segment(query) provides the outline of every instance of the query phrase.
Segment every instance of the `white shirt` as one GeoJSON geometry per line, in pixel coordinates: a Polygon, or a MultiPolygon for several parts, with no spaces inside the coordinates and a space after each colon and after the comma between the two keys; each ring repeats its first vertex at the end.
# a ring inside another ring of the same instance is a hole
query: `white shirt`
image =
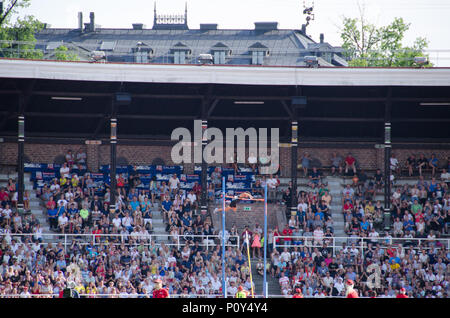
{"type": "Polygon", "coordinates": [[[327,277],[326,276],[323,278],[323,282],[326,287],[330,287],[330,284],[333,283],[333,278],[331,276],[327,277]]]}
{"type": "Polygon", "coordinates": [[[286,262],[290,261],[291,256],[289,252],[285,251],[287,252],[282,252],[280,256],[282,260],[286,262]]]}
{"type": "Polygon", "coordinates": [[[178,178],[173,178],[172,176],[169,180],[169,187],[172,189],[176,189],[178,186],[179,182],[180,182],[178,178]]]}
{"type": "Polygon", "coordinates": [[[378,237],[379,237],[379,233],[376,231],[372,231],[374,232],[370,232],[368,236],[374,239],[378,237]]]}
{"type": "Polygon", "coordinates": [[[336,288],[339,293],[341,293],[344,289],[345,286],[344,285],[341,281],[335,281],[334,287],[336,288]]]}
{"type": "Polygon", "coordinates": [[[395,158],[390,158],[390,166],[392,170],[395,170],[398,166],[398,160],[395,158]]]}
{"type": "Polygon", "coordinates": [[[275,178],[271,178],[266,181],[268,188],[274,189],[274,187],[275,189],[278,183],[276,179],[275,178]]]}
{"type": "Polygon", "coordinates": [[[53,192],[54,192],[60,189],[60,188],[59,184],[53,184],[50,186],[50,190],[53,192]]]}
{"type": "Polygon", "coordinates": [[[299,203],[297,207],[297,210],[301,210],[299,208],[301,207],[303,212],[306,212],[308,207],[308,204],[306,203],[299,203]]]}
{"type": "Polygon", "coordinates": [[[58,221],[59,225],[64,225],[68,223],[68,218],[65,216],[61,215],[60,217],[59,215],[58,221]]]}
{"type": "Polygon", "coordinates": [[[254,156],[249,156],[248,158],[248,162],[251,164],[256,164],[257,162],[257,158],[254,156]]]}
{"type": "Polygon", "coordinates": [[[114,218],[112,221],[113,225],[118,228],[121,226],[121,219],[119,218],[114,218]]]}
{"type": "Polygon", "coordinates": [[[129,217],[124,217],[122,220],[122,225],[126,227],[127,227],[131,226],[132,218],[128,216],[129,217]]]}
{"type": "Polygon", "coordinates": [[[66,201],[70,201],[70,199],[74,197],[74,193],[72,192],[66,192],[65,197],[66,201]]]}
{"type": "Polygon", "coordinates": [[[60,170],[60,175],[62,176],[66,176],[64,177],[69,178],[70,167],[69,169],[69,167],[63,168],[65,167],[61,167],[60,170]]]}
{"type": "Polygon", "coordinates": [[[192,193],[193,194],[189,193],[187,196],[187,197],[190,201],[190,202],[194,203],[197,199],[197,198],[196,194],[192,193]]]}
{"type": "Polygon", "coordinates": [[[442,173],[441,176],[441,180],[446,181],[450,180],[450,173],[448,172],[444,173],[442,173]]]}
{"type": "Polygon", "coordinates": [[[231,286],[227,288],[228,294],[229,295],[230,295],[234,296],[237,292],[238,291],[236,286],[231,286]]]}

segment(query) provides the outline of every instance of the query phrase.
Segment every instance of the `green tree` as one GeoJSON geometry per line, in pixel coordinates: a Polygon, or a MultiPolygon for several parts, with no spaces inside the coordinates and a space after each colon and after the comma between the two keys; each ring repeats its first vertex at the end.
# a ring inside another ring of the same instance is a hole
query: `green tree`
{"type": "Polygon", "coordinates": [[[0,15],[0,57],[33,59],[39,59],[43,58],[43,51],[35,49],[36,40],[35,33],[39,32],[45,25],[33,16],[26,16],[22,18],[18,18],[13,22],[13,15],[18,13],[21,9],[29,6],[31,0],[10,0],[3,3],[3,11],[0,15]]]}
{"type": "MultiPolygon", "coordinates": [[[[417,38],[412,46],[403,46],[402,42],[404,38],[405,33],[409,28],[411,24],[405,22],[402,18],[395,18],[393,22],[386,26],[378,27],[373,24],[368,22],[364,16],[363,10],[360,9],[360,18],[353,18],[343,17],[341,32],[342,46],[349,61],[349,66],[368,67],[406,67],[417,66],[413,59],[416,57],[427,57],[427,62],[429,57],[424,52],[428,45],[428,41],[424,38],[417,38]]],[[[428,61],[426,66],[432,66],[428,61]]]]}
{"type": "Polygon", "coordinates": [[[55,56],[57,60],[70,61],[79,61],[79,59],[78,55],[74,53],[69,51],[69,50],[66,46],[62,45],[55,49],[55,56]]]}

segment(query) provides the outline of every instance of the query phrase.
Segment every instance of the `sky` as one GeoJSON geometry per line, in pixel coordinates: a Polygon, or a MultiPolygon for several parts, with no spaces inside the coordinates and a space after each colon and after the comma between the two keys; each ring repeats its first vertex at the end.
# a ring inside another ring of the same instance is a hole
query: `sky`
{"type": "Polygon", "coordinates": [[[124,1],[98,0],[31,0],[31,6],[22,10],[21,15],[30,14],[54,28],[77,28],[77,12],[83,12],[84,22],[89,22],[89,12],[95,12],[95,23],[105,28],[131,28],[132,23],[143,23],[150,29],[153,24],[153,8],[156,1],[157,12],[167,14],[183,14],[186,2],[188,9],[188,27],[196,30],[201,23],[217,23],[219,29],[254,29],[254,22],[278,22],[279,29],[299,29],[306,21],[303,12],[304,5],[313,6],[314,19],[307,28],[307,33],[318,43],[320,33],[324,33],[325,41],[335,46],[340,46],[342,42],[339,35],[339,29],[343,17],[360,17],[360,7],[364,7],[365,15],[370,22],[378,26],[387,25],[396,17],[400,17],[412,25],[405,35],[404,44],[411,45],[417,37],[424,37],[429,41],[428,52],[435,66],[450,66],[450,0],[261,0],[128,0],[124,1]]]}

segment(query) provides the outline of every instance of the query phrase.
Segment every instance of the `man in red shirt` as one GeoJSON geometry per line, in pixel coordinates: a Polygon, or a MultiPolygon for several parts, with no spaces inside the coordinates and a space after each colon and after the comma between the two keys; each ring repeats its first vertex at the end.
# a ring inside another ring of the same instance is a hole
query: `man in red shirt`
{"type": "Polygon", "coordinates": [[[354,289],[354,282],[352,280],[348,279],[346,282],[346,298],[359,298],[358,292],[355,290],[354,289]]]}
{"type": "Polygon", "coordinates": [[[202,197],[201,196],[202,188],[202,186],[196,182],[195,183],[192,189],[198,198],[202,197]]]}
{"type": "Polygon", "coordinates": [[[295,289],[295,293],[296,292],[293,296],[293,298],[304,298],[302,292],[300,288],[296,288],[298,289],[295,289]]]}
{"type": "Polygon", "coordinates": [[[162,281],[159,279],[154,280],[155,284],[153,292],[153,298],[169,298],[169,293],[167,289],[163,288],[162,287],[162,281]]]}
{"type": "Polygon", "coordinates": [[[347,157],[345,159],[345,174],[349,173],[348,172],[349,167],[350,168],[352,169],[354,174],[356,174],[356,159],[350,154],[352,153],[348,153],[347,157]]]}
{"type": "Polygon", "coordinates": [[[288,226],[286,223],[284,230],[283,228],[282,236],[287,236],[284,239],[284,241],[285,245],[289,245],[291,244],[291,240],[293,240],[289,237],[292,236],[293,232],[288,226]]]}
{"type": "Polygon", "coordinates": [[[4,209],[9,200],[9,195],[7,191],[4,190],[7,188],[1,187],[0,190],[0,199],[1,207],[4,209]]]}
{"type": "Polygon", "coordinates": [[[275,227],[273,234],[273,236],[275,239],[276,244],[278,245],[280,241],[280,239],[276,237],[280,236],[281,236],[281,235],[278,228],[279,227],[275,227]]]}
{"type": "Polygon", "coordinates": [[[410,298],[406,295],[406,291],[405,288],[401,288],[399,292],[396,297],[397,298],[410,298]]]}

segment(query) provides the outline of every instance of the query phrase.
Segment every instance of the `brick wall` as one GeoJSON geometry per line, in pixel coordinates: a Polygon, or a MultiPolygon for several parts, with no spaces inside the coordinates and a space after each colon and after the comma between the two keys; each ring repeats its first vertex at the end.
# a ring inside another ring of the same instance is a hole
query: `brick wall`
{"type": "MultiPolygon", "coordinates": [[[[64,155],[70,148],[74,154],[80,148],[87,153],[89,168],[95,171],[102,165],[110,163],[110,148],[108,144],[98,145],[94,145],[34,144],[29,144],[25,143],[25,156],[33,162],[46,163],[54,163],[56,157],[64,155]]],[[[375,169],[378,167],[383,169],[384,149],[368,148],[359,148],[345,149],[341,147],[331,148],[323,148],[301,147],[298,148],[298,157],[299,163],[304,152],[309,152],[312,158],[317,158],[325,165],[329,165],[329,159],[334,150],[344,158],[348,152],[351,152],[357,160],[361,168],[366,169],[375,169]]],[[[171,146],[147,146],[123,145],[117,144],[117,157],[119,161],[123,159],[129,164],[151,164],[154,159],[158,158],[162,158],[167,165],[172,165],[171,154],[171,146]]],[[[450,150],[422,149],[396,149],[394,144],[393,152],[402,164],[411,153],[418,154],[422,152],[429,158],[432,153],[436,153],[438,159],[443,160],[450,155],[450,150]]],[[[17,165],[17,144],[13,143],[0,143],[0,165],[17,165]]],[[[291,172],[291,158],[290,147],[280,147],[279,151],[280,157],[280,162],[283,168],[282,172],[283,176],[290,176],[291,172]]],[[[184,170],[188,173],[192,173],[194,164],[186,164],[184,170]]]]}

